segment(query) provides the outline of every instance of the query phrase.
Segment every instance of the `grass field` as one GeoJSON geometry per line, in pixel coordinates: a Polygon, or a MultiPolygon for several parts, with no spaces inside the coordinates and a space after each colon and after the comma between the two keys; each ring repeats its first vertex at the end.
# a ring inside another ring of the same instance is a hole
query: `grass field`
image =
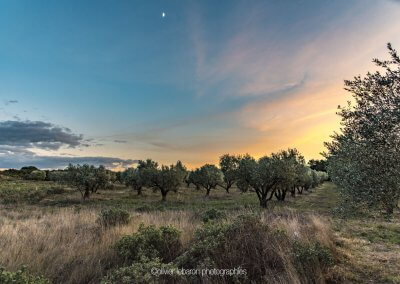
{"type": "MultiPolygon", "coordinates": [[[[240,193],[235,187],[228,195],[222,188],[212,191],[209,198],[204,198],[204,191],[198,191],[194,188],[181,188],[178,193],[169,193],[166,203],[161,202],[159,194],[146,189],[142,197],[121,185],[117,185],[114,190],[101,191],[92,195],[90,200],[82,201],[79,193],[72,189],[62,187],[52,182],[32,182],[13,180],[2,180],[0,184],[0,264],[10,270],[15,270],[24,265],[34,274],[42,274],[56,283],[97,283],[107,272],[109,268],[119,264],[112,246],[122,236],[137,231],[139,224],[172,225],[182,231],[181,239],[185,247],[191,242],[196,229],[202,225],[201,214],[212,207],[227,213],[227,220],[245,212],[261,212],[262,220],[273,227],[282,229],[291,236],[295,236],[298,232],[304,232],[304,239],[315,238],[329,246],[334,246],[337,253],[337,261],[334,267],[330,269],[330,279],[336,279],[336,282],[361,283],[400,283],[400,220],[397,214],[391,221],[372,215],[362,219],[355,217],[344,219],[334,214],[339,198],[336,186],[328,182],[310,192],[291,198],[284,202],[271,201],[267,210],[260,211],[257,196],[253,193],[240,193]],[[98,227],[96,220],[101,209],[113,207],[123,208],[130,212],[131,218],[129,224],[105,230],[98,227]]],[[[294,274],[286,279],[297,279],[294,274]]]]}

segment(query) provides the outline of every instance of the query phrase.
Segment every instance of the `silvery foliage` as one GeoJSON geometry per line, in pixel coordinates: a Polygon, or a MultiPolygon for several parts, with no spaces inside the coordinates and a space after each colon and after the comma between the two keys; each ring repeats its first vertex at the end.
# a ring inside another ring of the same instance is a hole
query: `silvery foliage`
{"type": "Polygon", "coordinates": [[[354,102],[348,102],[347,107],[339,107],[338,113],[341,117],[341,131],[332,135],[332,142],[324,143],[329,151],[325,154],[328,159],[328,172],[334,182],[340,186],[347,205],[383,208],[388,214],[392,213],[399,200],[400,194],[400,59],[396,51],[388,44],[390,59],[386,61],[374,60],[375,64],[385,72],[368,73],[364,78],[357,76],[353,80],[345,81],[345,89],[351,93],[354,102]]]}

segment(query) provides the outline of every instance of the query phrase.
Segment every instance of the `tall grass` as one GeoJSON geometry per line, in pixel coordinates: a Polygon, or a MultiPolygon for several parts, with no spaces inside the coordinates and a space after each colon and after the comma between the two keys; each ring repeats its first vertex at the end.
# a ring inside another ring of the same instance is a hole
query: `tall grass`
{"type": "MultiPolygon", "coordinates": [[[[132,213],[129,224],[108,228],[102,228],[96,221],[98,217],[99,211],[93,209],[89,210],[74,211],[73,209],[59,209],[53,212],[30,211],[28,216],[26,211],[16,211],[9,212],[2,210],[0,222],[0,264],[11,270],[15,270],[26,264],[29,272],[46,276],[55,283],[98,283],[110,268],[117,266],[119,261],[114,251],[113,246],[122,236],[136,232],[141,222],[147,225],[153,224],[157,226],[172,225],[182,232],[182,241],[184,246],[189,246],[193,238],[194,232],[201,224],[201,219],[190,211],[159,211],[147,213],[132,213]]],[[[285,231],[290,239],[307,242],[315,240],[334,250],[333,237],[329,226],[329,222],[314,215],[306,216],[301,216],[293,211],[280,209],[280,211],[269,213],[263,213],[261,220],[273,228],[285,231]]],[[[292,281],[300,281],[299,274],[288,259],[285,263],[287,274],[292,281]]],[[[284,258],[289,258],[286,249],[278,252],[284,258]]],[[[230,213],[236,215],[244,212],[230,213]]],[[[233,216],[229,215],[227,223],[233,216]]],[[[321,284],[324,278],[321,276],[321,284]]],[[[278,245],[277,250],[281,249],[278,245]]]]}

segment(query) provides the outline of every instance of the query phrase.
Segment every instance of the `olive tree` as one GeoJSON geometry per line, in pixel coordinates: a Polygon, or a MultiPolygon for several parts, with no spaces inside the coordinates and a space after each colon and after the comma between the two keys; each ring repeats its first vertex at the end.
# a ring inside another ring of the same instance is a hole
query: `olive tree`
{"type": "Polygon", "coordinates": [[[145,185],[145,180],[143,176],[143,170],[136,168],[129,168],[127,169],[121,173],[121,177],[120,178],[123,183],[128,187],[131,187],[135,192],[136,190],[138,195],[142,195],[142,189],[145,185]]]}
{"type": "Polygon", "coordinates": [[[270,157],[266,156],[261,158],[257,161],[252,157],[247,154],[244,156],[239,158],[238,178],[238,183],[239,189],[244,190],[253,189],[257,196],[259,200],[261,207],[266,208],[267,206],[267,202],[273,198],[274,194],[277,186],[280,180],[280,176],[278,168],[279,160],[275,157],[270,157]]]}
{"type": "Polygon", "coordinates": [[[313,170],[327,172],[327,163],[326,159],[310,159],[308,163],[309,167],[313,170]]]}
{"type": "Polygon", "coordinates": [[[185,181],[189,188],[190,184],[191,184],[195,185],[196,189],[196,190],[200,190],[201,185],[200,182],[199,172],[197,168],[196,170],[190,171],[186,180],[187,181],[185,181]]]}
{"type": "Polygon", "coordinates": [[[225,181],[219,185],[224,188],[228,194],[230,189],[236,181],[238,177],[237,172],[239,164],[239,158],[233,155],[226,154],[220,157],[220,163],[219,161],[220,168],[223,174],[223,181],[225,181]]]}
{"type": "Polygon", "coordinates": [[[75,165],[70,164],[67,168],[65,177],[66,183],[72,186],[76,187],[81,194],[83,199],[89,198],[91,193],[97,192],[98,189],[106,186],[108,181],[108,176],[106,173],[106,169],[102,166],[96,167],[92,165],[86,165],[88,164],[80,165],[75,165]]]}
{"type": "Polygon", "coordinates": [[[120,178],[121,182],[125,184],[127,187],[131,187],[135,191],[136,191],[138,195],[142,195],[143,188],[147,186],[150,187],[150,180],[149,171],[158,169],[158,163],[150,159],[145,160],[139,160],[137,168],[129,168],[124,171],[120,174],[120,178]]]}
{"type": "Polygon", "coordinates": [[[284,201],[287,193],[289,190],[294,196],[293,191],[300,186],[299,181],[299,175],[303,174],[302,170],[305,164],[304,157],[299,153],[297,149],[290,149],[286,150],[271,154],[272,158],[276,160],[276,165],[277,177],[279,180],[275,193],[276,198],[280,201],[284,201]]]}
{"type": "Polygon", "coordinates": [[[140,160],[138,161],[138,165],[137,167],[139,170],[144,169],[157,169],[158,167],[158,163],[150,159],[145,159],[147,160],[140,160]]]}
{"type": "Polygon", "coordinates": [[[186,182],[186,180],[188,176],[189,173],[185,165],[179,160],[178,160],[175,166],[175,167],[177,171],[180,176],[181,182],[186,182]]]}
{"type": "Polygon", "coordinates": [[[390,59],[383,61],[376,59],[374,61],[378,67],[383,69],[383,72],[368,73],[365,77],[358,76],[351,80],[345,81],[345,89],[350,92],[353,98],[353,103],[348,102],[347,106],[339,108],[338,114],[341,118],[341,131],[332,135],[332,142],[325,143],[328,150],[325,154],[328,161],[328,172],[333,182],[340,186],[344,200],[353,205],[380,208],[384,209],[388,215],[392,214],[400,198],[400,58],[396,51],[388,44],[390,59]]]}
{"type": "Polygon", "coordinates": [[[205,189],[206,191],[206,196],[208,197],[211,189],[215,189],[222,181],[222,173],[215,165],[207,164],[196,170],[194,172],[194,182],[205,189]]]}
{"type": "Polygon", "coordinates": [[[158,167],[148,167],[143,169],[143,176],[145,180],[146,185],[152,188],[156,191],[160,191],[162,197],[162,201],[165,202],[168,192],[172,191],[176,192],[179,188],[183,181],[184,174],[181,167],[176,165],[167,166],[163,165],[160,168],[157,163],[152,164],[158,167]]]}
{"type": "Polygon", "coordinates": [[[296,187],[292,193],[293,197],[295,194],[295,189],[297,189],[298,194],[302,194],[305,189],[307,191],[312,187],[313,183],[313,176],[312,174],[313,170],[306,166],[303,166],[299,171],[298,179],[298,183],[296,187]]]}

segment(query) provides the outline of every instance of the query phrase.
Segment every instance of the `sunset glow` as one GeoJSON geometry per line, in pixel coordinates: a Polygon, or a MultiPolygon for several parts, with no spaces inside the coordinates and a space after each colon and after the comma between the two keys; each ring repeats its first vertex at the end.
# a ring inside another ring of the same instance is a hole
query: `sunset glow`
{"type": "Polygon", "coordinates": [[[151,158],[167,165],[179,159],[190,167],[217,162],[219,156],[225,153],[240,154],[249,153],[257,157],[290,147],[296,147],[307,159],[319,158],[330,135],[339,128],[339,119],[335,114],[338,105],[344,105],[350,97],[343,88],[343,80],[374,69],[372,58],[386,58],[386,43],[391,42],[394,48],[400,49],[400,2],[387,0],[319,1],[289,1],[178,1],[154,1],[1,1],[0,6],[0,34],[2,41],[0,48],[0,135],[0,168],[19,167],[30,163],[43,168],[63,167],[70,162],[103,164],[118,169],[134,164],[136,160],[151,158]],[[19,131],[28,122],[44,122],[28,126],[32,130],[23,140],[19,131]]]}

